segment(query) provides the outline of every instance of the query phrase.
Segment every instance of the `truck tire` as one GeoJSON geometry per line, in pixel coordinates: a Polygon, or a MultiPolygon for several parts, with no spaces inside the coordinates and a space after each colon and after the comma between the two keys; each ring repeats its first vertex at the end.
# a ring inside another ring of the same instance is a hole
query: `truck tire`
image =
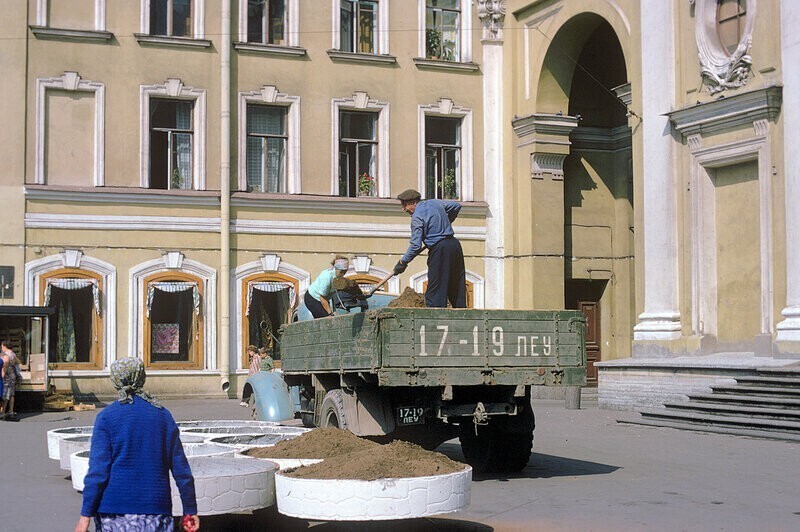
{"type": "Polygon", "coordinates": [[[342,396],[344,392],[339,389],[330,391],[325,395],[320,412],[320,427],[336,427],[345,430],[349,429],[345,413],[344,402],[342,396]]]}
{"type": "Polygon", "coordinates": [[[480,425],[476,434],[474,424],[470,421],[460,424],[460,441],[465,459],[476,473],[505,473],[518,472],[526,467],[531,455],[533,439],[533,433],[510,433],[504,432],[491,425],[480,425]]]}

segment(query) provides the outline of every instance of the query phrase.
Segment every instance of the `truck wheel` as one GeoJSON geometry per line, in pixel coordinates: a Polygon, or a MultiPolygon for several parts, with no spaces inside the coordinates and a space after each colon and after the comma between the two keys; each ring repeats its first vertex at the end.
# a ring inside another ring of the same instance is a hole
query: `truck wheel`
{"type": "Polygon", "coordinates": [[[342,396],[343,394],[342,390],[338,389],[330,391],[326,394],[322,404],[320,416],[320,427],[335,427],[346,430],[348,429],[348,424],[346,419],[344,405],[342,396]]]}
{"type": "Polygon", "coordinates": [[[301,413],[301,417],[302,425],[307,428],[313,428],[315,427],[314,420],[314,414],[312,413],[301,413]]]}
{"type": "Polygon", "coordinates": [[[476,436],[474,423],[466,422],[460,425],[460,441],[465,459],[473,468],[476,473],[507,473],[520,471],[527,466],[531,454],[533,438],[533,433],[510,433],[502,432],[491,425],[484,425],[478,426],[478,432],[476,436]]]}

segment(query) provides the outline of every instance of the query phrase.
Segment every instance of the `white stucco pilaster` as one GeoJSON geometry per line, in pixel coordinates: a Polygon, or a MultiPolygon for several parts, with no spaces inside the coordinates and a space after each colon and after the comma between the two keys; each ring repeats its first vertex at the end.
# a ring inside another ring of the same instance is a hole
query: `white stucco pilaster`
{"type": "Polygon", "coordinates": [[[505,263],[503,215],[504,190],[503,175],[503,119],[504,115],[503,102],[503,26],[505,10],[505,2],[494,2],[478,1],[478,13],[483,24],[482,57],[484,108],[484,136],[483,140],[484,152],[484,181],[485,199],[488,204],[486,227],[485,258],[485,308],[504,308],[504,277],[505,263]]]}
{"type": "Polygon", "coordinates": [[[785,179],[786,261],[786,307],[781,311],[784,318],[776,327],[776,342],[800,342],[800,210],[796,204],[800,194],[800,153],[797,148],[800,143],[800,130],[796,127],[800,120],[800,34],[796,31],[800,20],[800,2],[789,0],[781,0],[781,32],[783,83],[783,106],[785,179]]]}
{"type": "Polygon", "coordinates": [[[675,4],[671,2],[650,2],[641,14],[642,56],[647,59],[642,63],[642,98],[643,174],[644,309],[634,330],[634,340],[674,340],[681,336],[681,323],[678,299],[677,201],[675,186],[675,142],[672,137],[669,121],[665,114],[675,107],[675,4]]]}

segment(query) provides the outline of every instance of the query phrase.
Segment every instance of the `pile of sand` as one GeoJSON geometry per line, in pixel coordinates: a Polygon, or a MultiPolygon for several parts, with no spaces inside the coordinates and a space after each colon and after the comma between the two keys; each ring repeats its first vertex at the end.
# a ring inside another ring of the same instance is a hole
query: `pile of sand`
{"type": "Polygon", "coordinates": [[[442,454],[428,451],[414,444],[398,441],[383,445],[358,437],[348,431],[336,428],[319,428],[306,433],[296,438],[282,441],[272,447],[260,447],[247,450],[243,454],[257,458],[317,458],[325,461],[310,466],[306,466],[284,472],[289,476],[301,478],[373,480],[384,478],[401,478],[429,476],[450,473],[463,470],[465,466],[451,460],[442,454]]]}
{"type": "Polygon", "coordinates": [[[271,447],[260,447],[247,450],[243,454],[258,458],[295,458],[324,459],[349,453],[377,448],[379,444],[359,437],[348,431],[336,428],[320,428],[305,433],[298,437],[282,441],[271,447]]]}
{"type": "Polygon", "coordinates": [[[416,292],[410,287],[406,287],[402,294],[397,298],[389,302],[387,306],[393,308],[425,308],[426,306],[425,299],[423,295],[416,292]]]}

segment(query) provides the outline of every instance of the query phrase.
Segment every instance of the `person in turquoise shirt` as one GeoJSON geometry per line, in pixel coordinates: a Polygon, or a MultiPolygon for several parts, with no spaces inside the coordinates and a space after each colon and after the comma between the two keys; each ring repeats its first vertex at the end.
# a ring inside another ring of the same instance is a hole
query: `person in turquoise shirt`
{"type": "Polygon", "coordinates": [[[304,296],[304,303],[315,319],[332,315],[332,306],[329,300],[334,291],[332,284],[335,277],[343,277],[349,266],[349,261],[345,256],[337,255],[332,262],[332,267],[322,271],[309,287],[304,296]]]}

